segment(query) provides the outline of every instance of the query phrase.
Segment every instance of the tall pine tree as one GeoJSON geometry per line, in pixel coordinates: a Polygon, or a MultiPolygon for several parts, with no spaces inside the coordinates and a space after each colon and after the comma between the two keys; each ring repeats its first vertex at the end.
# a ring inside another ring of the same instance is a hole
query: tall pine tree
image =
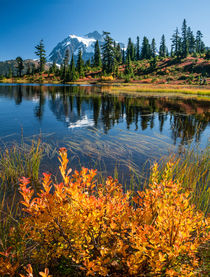
{"type": "Polygon", "coordinates": [[[119,43],[118,43],[115,48],[115,58],[118,64],[121,64],[122,62],[122,53],[121,48],[119,43]]]}
{"type": "Polygon", "coordinates": [[[166,57],[167,47],[166,49],[165,35],[163,34],[161,38],[160,46],[159,51],[159,56],[162,57],[166,57]]]}
{"type": "Polygon", "coordinates": [[[104,43],[102,47],[102,61],[103,71],[108,74],[109,74],[113,72],[115,56],[113,44],[113,40],[110,36],[110,33],[108,32],[103,32],[104,39],[104,43]]]}
{"type": "Polygon", "coordinates": [[[46,61],[46,52],[44,46],[43,40],[41,40],[39,44],[35,46],[36,52],[35,50],[35,54],[39,57],[39,71],[42,72],[44,71],[44,69],[46,61]]]}
{"type": "Polygon", "coordinates": [[[189,50],[189,54],[191,54],[195,52],[195,39],[193,33],[193,32],[189,26],[187,29],[187,37],[189,50]]]}
{"type": "Polygon", "coordinates": [[[143,38],[142,46],[141,55],[141,59],[150,59],[151,57],[151,51],[149,41],[147,37],[145,35],[143,38]]]}
{"type": "Polygon", "coordinates": [[[180,57],[181,53],[181,39],[179,35],[179,31],[177,27],[171,39],[172,41],[172,51],[173,55],[174,55],[178,57],[180,57]]]}
{"type": "Polygon", "coordinates": [[[84,62],[82,58],[82,50],[80,49],[78,53],[77,64],[77,71],[80,77],[84,77],[84,62]]]}
{"type": "Polygon", "coordinates": [[[196,48],[196,52],[199,54],[204,53],[205,49],[205,46],[203,40],[202,42],[203,33],[202,35],[201,31],[198,30],[196,34],[196,43],[195,41],[196,48]]]}
{"type": "Polygon", "coordinates": [[[136,60],[140,60],[140,41],[139,36],[137,36],[136,49],[136,60]]]}
{"type": "Polygon", "coordinates": [[[76,72],[75,64],[74,59],[73,53],[72,56],[69,69],[69,81],[70,81],[72,82],[77,80],[78,76],[76,72]]]}
{"type": "Polygon", "coordinates": [[[135,48],[133,43],[130,37],[128,40],[128,42],[126,56],[130,56],[130,58],[133,62],[135,59],[135,48]]]}
{"type": "Polygon", "coordinates": [[[68,73],[68,67],[70,55],[70,52],[68,48],[67,48],[65,53],[63,69],[63,77],[62,75],[63,79],[63,80],[67,80],[68,82],[67,78],[68,80],[68,75],[67,77],[68,73]]]}
{"type": "Polygon", "coordinates": [[[152,40],[151,47],[151,54],[152,58],[155,58],[156,56],[156,45],[154,37],[152,40]]]}
{"type": "Polygon", "coordinates": [[[124,73],[127,75],[132,75],[133,73],[133,69],[131,63],[130,55],[128,53],[128,56],[126,58],[126,64],[124,73]]]}
{"type": "Polygon", "coordinates": [[[95,44],[94,57],[94,66],[97,67],[101,67],[102,63],[101,60],[101,56],[99,43],[98,39],[95,44]]]}
{"type": "Polygon", "coordinates": [[[189,44],[187,34],[187,26],[186,19],[184,19],[182,26],[182,57],[187,57],[189,53],[189,44]]]}
{"type": "Polygon", "coordinates": [[[23,76],[22,75],[22,70],[24,69],[23,60],[19,55],[16,59],[17,64],[17,68],[19,77],[23,76]]]}

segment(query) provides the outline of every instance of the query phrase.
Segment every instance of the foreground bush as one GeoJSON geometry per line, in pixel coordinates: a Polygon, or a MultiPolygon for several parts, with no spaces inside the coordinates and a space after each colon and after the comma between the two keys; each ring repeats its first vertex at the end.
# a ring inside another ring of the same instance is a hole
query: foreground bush
{"type": "MultiPolygon", "coordinates": [[[[20,185],[20,191],[23,197],[24,211],[29,215],[22,219],[21,234],[25,250],[31,263],[50,267],[63,259],[77,271],[83,270],[87,275],[111,276],[194,276],[199,273],[198,269],[199,261],[196,255],[199,245],[207,240],[207,232],[208,224],[201,212],[197,212],[189,202],[189,193],[183,193],[181,184],[171,180],[170,175],[171,163],[167,166],[162,181],[158,182],[159,173],[157,163],[153,168],[150,187],[143,192],[139,192],[133,197],[130,192],[124,193],[117,181],[109,177],[105,185],[97,184],[95,180],[96,171],[83,168],[81,172],[75,171],[73,175],[67,168],[68,161],[66,148],[61,148],[60,153],[60,170],[63,180],[60,184],[52,184],[51,175],[44,173],[43,182],[43,188],[38,195],[34,197],[34,191],[29,185],[29,179],[22,177],[20,185]]],[[[11,259],[6,254],[4,258],[0,258],[2,263],[15,271],[18,267],[17,262],[12,268],[11,259]]],[[[0,267],[1,275],[9,273],[0,267]]],[[[20,259],[17,254],[16,260],[20,259]]]]}

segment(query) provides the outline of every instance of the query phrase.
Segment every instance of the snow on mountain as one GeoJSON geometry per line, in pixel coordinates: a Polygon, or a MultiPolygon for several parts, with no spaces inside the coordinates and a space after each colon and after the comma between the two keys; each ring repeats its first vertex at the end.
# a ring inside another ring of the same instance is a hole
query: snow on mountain
{"type": "Polygon", "coordinates": [[[83,54],[83,58],[85,61],[89,59],[93,56],[94,52],[94,48],[96,40],[99,40],[99,44],[103,44],[103,37],[96,31],[83,36],[79,36],[71,34],[61,42],[57,44],[57,45],[52,51],[49,56],[49,61],[54,62],[54,61],[59,64],[61,64],[62,63],[67,49],[69,49],[70,54],[70,58],[72,54],[76,57],[78,54],[79,49],[81,49],[83,54]]]}
{"type": "MultiPolygon", "coordinates": [[[[73,53],[76,61],[79,50],[80,49],[81,49],[83,54],[83,59],[86,61],[92,58],[94,54],[94,49],[96,41],[98,40],[100,46],[103,45],[104,41],[103,37],[99,32],[95,31],[90,33],[89,33],[84,36],[79,36],[72,34],[56,45],[50,54],[48,58],[49,62],[55,62],[58,64],[62,64],[65,56],[66,50],[68,49],[70,53],[70,58],[73,53]]],[[[121,43],[122,47],[124,47],[123,43],[122,45],[121,43]]]]}

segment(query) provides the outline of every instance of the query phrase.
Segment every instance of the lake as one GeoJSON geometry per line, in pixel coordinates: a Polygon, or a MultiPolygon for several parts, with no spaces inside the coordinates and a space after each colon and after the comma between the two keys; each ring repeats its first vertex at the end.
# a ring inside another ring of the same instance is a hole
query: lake
{"type": "Polygon", "coordinates": [[[163,96],[156,97],[144,95],[134,96],[124,94],[114,95],[105,92],[105,87],[93,86],[30,85],[0,84],[0,146],[10,145],[14,142],[20,143],[22,139],[27,142],[40,137],[46,146],[46,152],[42,164],[42,169],[55,172],[58,164],[56,150],[64,145],[69,151],[70,164],[73,169],[83,166],[96,168],[103,173],[116,176],[118,171],[120,181],[126,179],[132,172],[141,173],[143,167],[149,167],[153,161],[174,152],[181,152],[188,147],[199,147],[203,149],[208,146],[210,135],[210,98],[198,98],[163,96]]]}

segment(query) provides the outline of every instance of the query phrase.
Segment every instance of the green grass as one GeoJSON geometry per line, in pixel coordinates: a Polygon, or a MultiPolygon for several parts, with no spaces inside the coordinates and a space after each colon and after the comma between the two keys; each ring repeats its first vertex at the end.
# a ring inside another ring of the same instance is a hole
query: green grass
{"type": "Polygon", "coordinates": [[[208,146],[204,151],[198,150],[187,150],[180,154],[175,154],[167,158],[162,159],[159,164],[160,172],[159,177],[160,181],[164,178],[164,174],[167,168],[166,165],[169,160],[173,165],[170,175],[173,179],[179,181],[182,185],[184,190],[190,191],[192,204],[195,204],[196,208],[200,210],[204,211],[205,215],[209,213],[210,189],[209,187],[210,183],[210,147],[208,146]]]}
{"type": "Polygon", "coordinates": [[[30,178],[32,182],[38,182],[38,179],[40,163],[43,151],[39,139],[37,142],[33,141],[31,145],[25,143],[21,143],[21,145],[14,144],[11,148],[6,147],[1,149],[0,156],[0,182],[1,186],[4,184],[13,188],[17,185],[21,176],[26,176],[30,178]]]}
{"type": "Polygon", "coordinates": [[[31,183],[35,190],[37,190],[40,183],[39,178],[39,174],[40,162],[42,157],[43,149],[41,144],[39,140],[34,142],[33,140],[31,144],[27,144],[23,142],[19,145],[15,144],[10,147],[3,147],[0,151],[0,251],[4,251],[8,248],[9,244],[8,240],[11,227],[18,228],[19,223],[18,220],[21,212],[19,206],[20,195],[18,189],[19,179],[23,176],[31,178],[31,183]]]}

